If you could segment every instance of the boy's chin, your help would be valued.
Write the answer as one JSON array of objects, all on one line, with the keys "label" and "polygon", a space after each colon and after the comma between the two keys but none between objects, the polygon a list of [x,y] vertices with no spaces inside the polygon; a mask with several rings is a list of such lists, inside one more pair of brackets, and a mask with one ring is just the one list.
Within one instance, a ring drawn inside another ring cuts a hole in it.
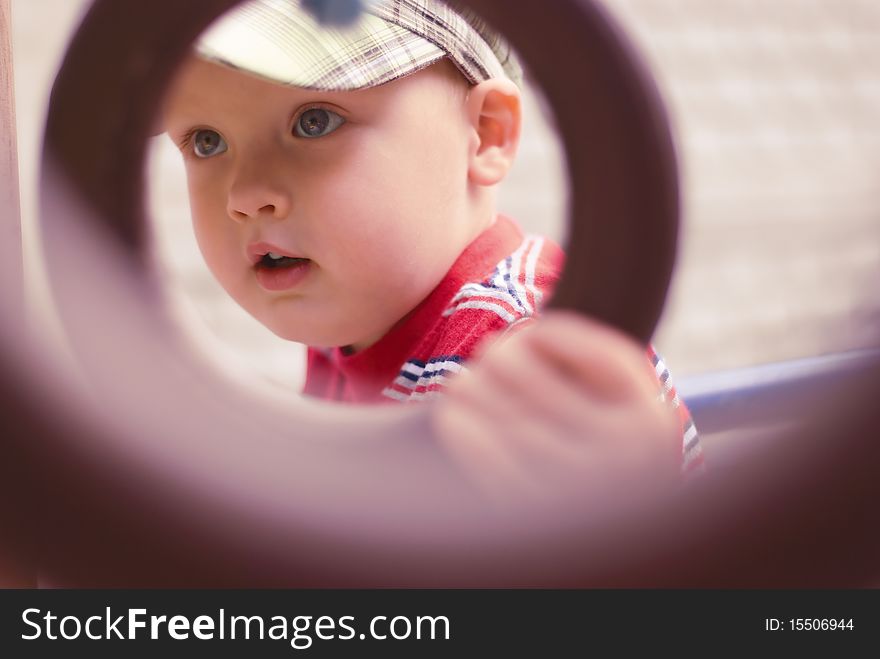
[{"label": "boy's chin", "polygon": [[268,323],[258,318],[273,334],[284,340],[302,344],[318,349],[332,349],[338,347],[350,346],[356,343],[357,339],[346,333],[332,332],[324,332],[319,330],[298,327],[292,328],[286,324],[278,324]]}]

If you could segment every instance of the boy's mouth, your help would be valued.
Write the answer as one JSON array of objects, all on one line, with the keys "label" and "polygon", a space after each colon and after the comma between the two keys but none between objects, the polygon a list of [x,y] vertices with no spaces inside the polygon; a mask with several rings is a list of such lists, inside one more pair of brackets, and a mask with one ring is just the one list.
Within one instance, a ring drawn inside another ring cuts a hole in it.
[{"label": "boy's mouth", "polygon": [[312,259],[295,255],[269,243],[259,242],[248,246],[247,255],[255,273],[257,283],[266,291],[286,291],[298,286],[311,272]]},{"label": "boy's mouth", "polygon": [[287,291],[295,288],[310,274],[312,261],[306,258],[285,256],[274,253],[266,253],[254,266],[256,281],[264,290],[271,292]]},{"label": "boy's mouth", "polygon": [[285,256],[274,252],[268,252],[262,256],[255,266],[257,268],[273,269],[291,267],[307,263],[310,260],[306,258]]},{"label": "boy's mouth", "polygon": [[247,246],[247,258],[251,264],[256,269],[269,269],[286,268],[304,264],[311,259],[303,257],[267,242],[256,242]]}]

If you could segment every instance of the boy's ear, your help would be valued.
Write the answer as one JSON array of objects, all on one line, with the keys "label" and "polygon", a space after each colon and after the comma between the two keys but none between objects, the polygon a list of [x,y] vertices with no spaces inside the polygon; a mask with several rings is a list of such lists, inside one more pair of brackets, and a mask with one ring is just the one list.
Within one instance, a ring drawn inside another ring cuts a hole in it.
[{"label": "boy's ear", "polygon": [[468,115],[475,137],[469,155],[468,179],[476,185],[488,186],[499,183],[506,175],[513,163],[519,143],[521,131],[522,115],[520,90],[512,81],[502,78],[494,78],[476,85],[470,89],[466,102]]}]

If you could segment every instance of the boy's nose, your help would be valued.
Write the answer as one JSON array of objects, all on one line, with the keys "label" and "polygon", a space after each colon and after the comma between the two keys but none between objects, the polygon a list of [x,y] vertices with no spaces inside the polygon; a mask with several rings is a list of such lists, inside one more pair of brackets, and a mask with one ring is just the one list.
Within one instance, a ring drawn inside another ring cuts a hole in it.
[{"label": "boy's nose", "polygon": [[274,180],[267,172],[252,171],[248,173],[240,172],[229,191],[227,205],[227,212],[232,219],[240,222],[260,217],[282,219],[289,214],[291,207],[291,196],[287,187]]}]

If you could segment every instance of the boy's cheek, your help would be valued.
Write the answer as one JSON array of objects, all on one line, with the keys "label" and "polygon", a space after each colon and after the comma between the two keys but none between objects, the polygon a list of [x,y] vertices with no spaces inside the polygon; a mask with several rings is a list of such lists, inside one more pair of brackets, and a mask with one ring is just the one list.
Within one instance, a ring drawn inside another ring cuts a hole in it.
[{"label": "boy's cheek", "polygon": [[193,218],[193,229],[197,245],[205,263],[216,280],[232,295],[236,295],[236,282],[242,280],[250,273],[244,258],[244,249],[235,231],[226,224],[233,224],[228,218],[222,217],[218,218],[212,217],[218,213],[200,212],[194,208],[192,212]]},{"label": "boy's cheek", "polygon": [[198,238],[200,234],[217,233],[225,228],[222,223],[229,220],[226,211],[226,197],[216,185],[208,185],[196,178],[188,175],[188,183],[190,212],[194,230]]}]

